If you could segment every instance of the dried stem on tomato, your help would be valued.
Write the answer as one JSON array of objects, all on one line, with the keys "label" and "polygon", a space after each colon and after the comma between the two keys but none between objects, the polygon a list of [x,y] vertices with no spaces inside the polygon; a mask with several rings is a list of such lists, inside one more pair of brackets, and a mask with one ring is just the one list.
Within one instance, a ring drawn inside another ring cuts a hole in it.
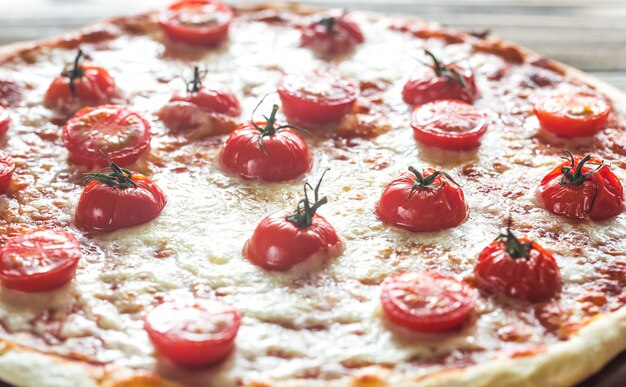
[{"label": "dried stem on tomato", "polygon": [[[295,209],[294,213],[286,217],[287,220],[299,227],[304,228],[311,226],[313,218],[318,208],[327,203],[328,201],[326,197],[319,198],[319,189],[325,174],[330,170],[326,168],[314,189],[307,181],[304,185],[304,198],[298,202],[297,208]],[[313,201],[309,201],[309,195],[308,190],[313,190],[314,196]]]},{"label": "dried stem on tomato", "polygon": [[207,74],[208,70],[200,70],[198,66],[194,66],[194,78],[190,81],[186,81],[186,88],[188,93],[195,93],[200,91],[202,87],[202,81]]},{"label": "dried stem on tomato", "polygon": [[445,181],[440,185],[434,185],[433,183],[436,178],[440,175],[444,176],[451,181],[457,185],[460,185],[454,181],[448,173],[441,171],[436,171],[427,177],[425,177],[418,170],[411,166],[408,167],[409,171],[414,174],[416,178],[414,183],[407,198],[408,201],[417,189],[428,189],[439,190],[445,187],[446,183]]},{"label": "dried stem on tomato", "polygon": [[272,136],[283,129],[289,128],[292,129],[306,132],[306,130],[293,125],[288,124],[276,126],[276,115],[280,106],[274,104],[271,112],[269,117],[264,115],[265,123],[264,127],[257,124],[254,119],[254,115],[259,107],[263,102],[267,96],[266,94],[257,105],[252,113],[250,122],[252,126],[260,132],[258,139],[258,144],[260,149],[264,155],[268,155],[263,145],[263,141],[265,137]]},{"label": "dried stem on tomato", "polygon": [[[100,149],[100,152],[107,162],[109,166],[95,173],[89,173],[84,175],[83,180],[85,183],[94,180],[112,187],[124,189],[137,187],[136,183],[132,179],[133,172],[129,170],[120,167],[111,161],[107,155]],[[107,170],[111,171],[107,173],[103,172]]]},{"label": "dried stem on tomato", "polygon": [[511,230],[512,224],[512,217],[509,216],[507,226],[506,233],[499,235],[495,240],[503,243],[506,253],[512,258],[517,259],[521,258],[528,259],[530,258],[530,252],[532,248],[532,242],[522,242],[513,234]]},{"label": "dried stem on tomato", "polygon": [[458,69],[449,65],[442,63],[430,50],[425,50],[426,55],[428,55],[433,60],[432,68],[437,76],[442,76],[447,78],[459,84],[463,88],[472,93],[473,92]]},{"label": "dried stem on tomato", "polygon": [[80,61],[83,56],[83,51],[79,48],[76,56],[73,62],[72,67],[64,69],[61,74],[63,77],[67,77],[69,80],[69,86],[72,96],[76,97],[76,90],[75,86],[74,81],[84,75],[83,67],[80,65]]}]

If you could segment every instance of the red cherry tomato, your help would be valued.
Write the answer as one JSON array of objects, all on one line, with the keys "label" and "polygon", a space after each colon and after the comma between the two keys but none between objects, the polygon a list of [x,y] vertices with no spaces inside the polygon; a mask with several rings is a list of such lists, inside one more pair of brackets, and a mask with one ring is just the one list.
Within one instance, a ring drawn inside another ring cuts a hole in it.
[{"label": "red cherry tomato", "polygon": [[469,286],[450,277],[427,271],[419,271],[398,274],[387,278],[382,284],[381,299],[383,309],[391,321],[411,330],[426,333],[438,333],[450,331],[459,328],[468,318],[474,307],[475,294]]},{"label": "red cherry tomato", "polygon": [[317,124],[339,121],[351,110],[359,93],[359,88],[354,82],[325,73],[315,72],[310,72],[305,74],[290,74],[283,76],[278,85],[278,91],[282,104],[284,113],[290,121]]},{"label": "red cherry tomato", "polygon": [[10,185],[15,167],[15,165],[12,159],[9,155],[2,151],[0,151],[0,194],[6,193]]},{"label": "red cherry tomato", "polygon": [[[315,188],[308,183],[304,183],[304,198],[300,200],[295,210],[283,210],[270,215],[261,221],[244,247],[244,256],[257,265],[269,270],[287,270],[297,264],[307,260],[313,260],[323,262],[339,254],[343,245],[334,228],[321,216],[316,213],[317,209],[328,202],[326,197],[319,198],[319,190],[324,176],[328,170],[325,170]],[[307,191],[312,189],[312,193]]]},{"label": "red cherry tomato", "polygon": [[72,69],[67,69],[63,71],[61,75],[55,78],[46,92],[44,99],[44,105],[49,108],[67,112],[73,111],[80,107],[91,106],[95,106],[110,103],[112,99],[116,94],[116,85],[114,80],[104,68],[96,66],[79,64],[79,61],[82,56],[82,51],[79,50]]},{"label": "red cherry tomato", "polygon": [[181,301],[164,303],[156,307],[146,316],[144,326],[146,331],[157,351],[172,362],[180,366],[193,368],[210,366],[224,359],[234,348],[236,336],[240,327],[241,315],[236,309],[229,305],[216,301],[198,298],[191,301]]},{"label": "red cherry tomato", "polygon": [[553,297],[561,287],[561,280],[559,268],[552,255],[538,244],[524,238],[516,239],[508,229],[507,234],[501,236],[489,245],[480,253],[474,272],[477,286],[490,292],[499,293],[518,299],[533,302],[545,301]]},{"label": "red cherry tomato", "polygon": [[607,102],[595,96],[582,93],[577,94],[549,96],[540,100],[535,104],[534,109],[536,115],[543,129],[559,137],[568,138],[591,136],[600,131],[607,122],[611,109]]},{"label": "red cherry tomato", "polygon": [[85,188],[78,202],[75,218],[77,225],[84,228],[109,231],[139,225],[147,222],[158,216],[165,206],[167,201],[164,194],[156,184],[146,177],[140,174],[120,168],[111,162],[110,167],[112,171],[107,174],[101,172],[87,175],[91,180]]},{"label": "red cherry tomato", "polygon": [[256,265],[268,270],[274,270],[285,271],[297,264],[307,260],[314,256],[318,259],[325,261],[337,254],[341,247],[341,242],[335,230],[326,219],[319,215],[315,214],[310,227],[300,227],[286,219],[294,210],[283,210],[272,214],[263,219],[255,230],[252,236],[246,243],[244,249],[244,256]]},{"label": "red cherry tomato", "polygon": [[309,149],[305,142],[291,129],[287,127],[276,126],[275,116],[279,106],[275,105],[268,122],[257,122],[243,125],[230,134],[221,150],[221,162],[226,169],[246,179],[274,182],[284,181],[296,178],[310,169],[312,162],[312,157]]},{"label": "red cherry tomato", "polygon": [[149,146],[151,135],[149,123],[137,113],[132,111],[125,107],[113,105],[103,105],[105,106],[83,108],[74,115],[65,125],[63,129],[63,141],[69,152],[70,158],[76,162],[88,166],[107,166],[106,160],[102,158],[100,151],[105,152],[115,164],[128,165],[134,163]]},{"label": "red cherry tomato", "polygon": [[74,276],[81,255],[79,243],[73,234],[62,231],[40,230],[13,237],[0,250],[0,280],[5,287],[24,292],[42,292],[56,289],[71,281]]},{"label": "red cherry tomato", "polygon": [[176,92],[167,104],[161,109],[159,116],[168,127],[175,132],[200,130],[209,134],[222,133],[232,130],[231,125],[221,123],[227,120],[220,120],[221,116],[238,117],[241,113],[241,107],[237,98],[233,93],[217,88],[206,87],[202,85],[203,74],[197,66],[194,70],[194,79],[188,83],[186,92]]},{"label": "red cherry tomato", "polygon": [[451,150],[463,150],[479,147],[482,137],[488,128],[487,115],[466,102],[451,100],[440,100],[419,106],[412,112],[411,124],[416,140],[426,145]]},{"label": "red cherry tomato", "polygon": [[9,129],[10,121],[10,117],[8,109],[1,105],[0,106],[0,136],[4,136],[8,130]]},{"label": "red cherry tomato", "polygon": [[356,46],[364,42],[364,36],[358,24],[351,20],[349,16],[343,14],[336,16],[328,16],[317,20],[301,28],[301,46],[309,48],[321,55],[326,56],[333,56],[346,54],[354,50]]},{"label": "red cherry tomato", "polygon": [[211,135],[231,132],[237,125],[235,118],[240,115],[241,109],[235,95],[230,92],[204,88],[199,91],[188,95],[181,93],[175,94],[165,106],[159,111],[159,116],[164,123],[172,132],[179,133],[193,132]]},{"label": "red cherry tomato", "polygon": [[407,82],[403,88],[402,95],[405,102],[413,106],[420,105],[438,100],[457,100],[472,103],[477,93],[477,88],[474,76],[471,70],[455,64],[451,64],[445,65],[429,51],[425,52],[433,59],[433,67],[425,69]]},{"label": "red cherry tomato", "polygon": [[437,231],[455,227],[464,222],[468,215],[468,209],[462,189],[448,177],[430,168],[423,170],[423,174],[410,167],[411,172],[405,173],[385,187],[376,208],[376,213],[382,222],[409,230],[413,232],[424,232]]},{"label": "red cherry tomato", "polygon": [[164,34],[171,40],[193,45],[215,46],[227,40],[229,27],[234,17],[234,13],[230,7],[218,1],[206,0],[183,0],[172,5],[163,13],[159,19],[159,24]]},{"label": "red cherry tomato", "polygon": [[539,201],[544,208],[556,214],[572,219],[587,219],[600,220],[614,217],[622,212],[624,205],[624,190],[617,176],[605,165],[601,161],[587,156],[583,158],[570,156],[570,160],[563,162],[544,177],[541,182],[537,193]]}]

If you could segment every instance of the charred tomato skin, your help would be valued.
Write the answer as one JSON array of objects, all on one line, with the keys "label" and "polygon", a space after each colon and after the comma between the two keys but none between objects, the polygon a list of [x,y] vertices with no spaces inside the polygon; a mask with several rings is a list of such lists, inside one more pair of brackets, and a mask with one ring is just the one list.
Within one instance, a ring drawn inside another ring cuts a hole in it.
[{"label": "charred tomato skin", "polygon": [[474,271],[476,286],[484,290],[494,293],[500,293],[509,297],[531,302],[541,302],[549,300],[557,294],[561,286],[560,270],[552,254],[537,243],[524,238],[519,238],[520,243],[530,243],[529,257],[512,258],[507,252],[503,241],[494,241],[480,252]]},{"label": "charred tomato skin", "polygon": [[310,227],[300,227],[286,219],[294,211],[282,210],[268,216],[261,221],[244,247],[243,253],[246,258],[256,265],[268,270],[284,271],[314,256],[318,259],[326,260],[332,257],[337,251],[341,249],[342,243],[336,231],[328,221],[320,215],[314,214]]}]

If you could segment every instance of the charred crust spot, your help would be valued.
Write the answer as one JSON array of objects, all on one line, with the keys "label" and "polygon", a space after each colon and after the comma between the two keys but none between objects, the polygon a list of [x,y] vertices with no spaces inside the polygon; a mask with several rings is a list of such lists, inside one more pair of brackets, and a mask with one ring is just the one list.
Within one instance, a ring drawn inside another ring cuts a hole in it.
[{"label": "charred crust spot", "polygon": [[496,55],[511,63],[519,64],[523,63],[525,59],[525,55],[520,48],[512,44],[499,40],[485,40],[473,44],[473,49],[477,52],[481,52]]}]

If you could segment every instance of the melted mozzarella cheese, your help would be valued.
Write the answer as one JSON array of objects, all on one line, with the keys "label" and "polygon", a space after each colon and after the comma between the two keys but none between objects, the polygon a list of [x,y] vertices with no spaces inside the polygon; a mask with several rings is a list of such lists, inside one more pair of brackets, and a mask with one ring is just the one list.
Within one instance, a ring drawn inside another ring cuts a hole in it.
[{"label": "melted mozzarella cheese", "polygon": [[[143,329],[143,316],[160,301],[190,299],[195,296],[218,298],[237,307],[244,315],[235,353],[225,362],[205,372],[188,373],[164,363],[158,369],[168,377],[200,385],[228,386],[244,381],[286,381],[302,378],[339,380],[370,364],[393,367],[396,374],[420,375],[463,364],[465,354],[472,353],[474,362],[492,359],[508,352],[557,341],[536,319],[533,306],[504,303],[494,298],[478,298],[475,321],[460,332],[441,335],[417,335],[398,328],[384,318],[379,301],[379,283],[390,274],[412,270],[433,270],[462,279],[470,278],[477,255],[503,228],[504,218],[513,213],[516,228],[555,253],[565,284],[561,304],[574,312],[572,295],[588,281],[597,278],[597,267],[614,259],[609,250],[625,252],[626,215],[603,222],[570,223],[537,207],[533,193],[538,181],[560,161],[559,156],[533,138],[538,126],[523,90],[510,81],[527,69],[523,65],[508,65],[506,87],[483,76],[489,65],[503,65],[499,57],[472,53],[469,42],[446,46],[440,39],[420,39],[389,29],[391,21],[357,13],[353,15],[364,29],[366,42],[349,58],[327,63],[298,46],[299,32],[290,27],[254,21],[244,15],[233,23],[229,43],[221,49],[203,54],[197,62],[207,67],[210,80],[235,89],[245,109],[241,120],[247,120],[260,97],[273,91],[282,72],[334,67],[345,76],[363,82],[379,82],[385,85],[381,93],[385,115],[375,117],[376,125],[387,125],[392,129],[372,139],[355,139],[352,144],[323,135],[303,135],[313,149],[315,164],[307,179],[314,182],[326,168],[331,168],[321,188],[330,203],[318,210],[337,230],[344,243],[345,251],[320,268],[304,266],[286,273],[266,272],[242,257],[242,247],[260,220],[273,211],[294,207],[302,194],[302,181],[273,184],[246,183],[220,170],[218,141],[210,139],[187,142],[183,137],[170,136],[155,114],[183,84],[177,76],[190,68],[189,62],[170,53],[153,35],[125,35],[100,44],[83,44],[95,64],[106,66],[117,81],[125,102],[146,116],[153,126],[152,157],[134,166],[151,177],[167,195],[168,203],[161,215],[149,224],[108,233],[86,233],[72,226],[73,212],[81,192],[77,179],[85,169],[67,162],[67,154],[57,134],[49,140],[33,134],[60,130],[50,122],[53,114],[39,105],[48,83],[74,54],[66,49],[43,49],[32,66],[21,63],[0,70],[0,76],[13,78],[31,86],[22,105],[12,111],[13,124],[6,149],[17,155],[18,174],[28,185],[12,199],[0,199],[10,222],[32,222],[32,215],[49,208],[58,208],[55,221],[79,234],[85,250],[75,281],[64,289],[40,295],[20,294],[4,289],[0,292],[0,319],[6,331],[2,336],[43,350],[66,354],[76,352],[116,366],[151,370],[157,366],[152,347]],[[468,58],[476,73],[481,94],[475,105],[489,113],[490,125],[479,150],[452,153],[417,146],[409,124],[410,109],[402,101],[400,92],[405,81],[421,66],[417,59],[425,46],[439,52],[448,60]],[[375,205],[384,186],[410,166],[430,166],[450,172],[463,188],[471,212],[468,220],[457,228],[435,233],[415,234],[384,225],[374,216]],[[522,342],[504,342],[497,337],[502,327],[517,327],[528,334]],[[567,81],[557,88],[568,91],[587,88]],[[278,98],[272,93],[259,111],[267,110]],[[621,180],[626,182],[626,170],[613,166]],[[92,352],[87,343],[89,336],[99,339]],[[584,245],[584,255],[573,252],[578,243]],[[40,341],[53,329],[55,337]]]}]

